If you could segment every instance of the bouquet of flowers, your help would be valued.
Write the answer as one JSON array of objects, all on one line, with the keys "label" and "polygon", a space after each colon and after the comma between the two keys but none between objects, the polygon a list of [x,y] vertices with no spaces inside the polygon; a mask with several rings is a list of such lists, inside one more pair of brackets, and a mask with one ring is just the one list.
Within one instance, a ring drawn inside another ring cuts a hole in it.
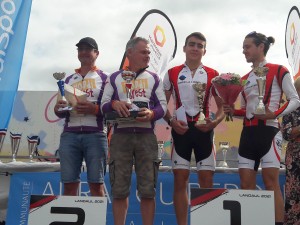
[{"label": "bouquet of flowers", "polygon": [[[219,95],[223,100],[225,104],[232,105],[236,100],[240,92],[241,92],[246,81],[242,81],[240,75],[232,73],[223,73],[213,79],[212,82],[213,85],[217,91]],[[226,116],[225,122],[230,120],[233,121],[232,114],[228,113]]]}]

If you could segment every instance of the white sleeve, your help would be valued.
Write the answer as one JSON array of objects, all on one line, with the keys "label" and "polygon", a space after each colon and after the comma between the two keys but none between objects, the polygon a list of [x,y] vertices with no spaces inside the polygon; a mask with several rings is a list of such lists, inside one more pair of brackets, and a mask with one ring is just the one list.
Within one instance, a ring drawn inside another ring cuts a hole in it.
[{"label": "white sleeve", "polygon": [[291,75],[288,72],[284,77],[282,83],[282,89],[288,101],[287,103],[283,105],[280,109],[275,112],[278,118],[279,117],[286,115],[295,110],[300,106],[300,103],[298,94],[294,86]]},{"label": "white sleeve", "polygon": [[110,77],[108,77],[107,80],[108,83],[105,86],[103,94],[101,101],[101,106],[100,108],[103,114],[104,113],[110,111],[112,111],[111,103],[111,99],[113,95],[114,91],[113,87],[112,86],[110,81]]},{"label": "white sleeve", "polygon": [[168,72],[167,72],[164,77],[163,82],[163,89],[166,91],[170,91],[171,89],[171,83],[169,79],[169,75]]}]

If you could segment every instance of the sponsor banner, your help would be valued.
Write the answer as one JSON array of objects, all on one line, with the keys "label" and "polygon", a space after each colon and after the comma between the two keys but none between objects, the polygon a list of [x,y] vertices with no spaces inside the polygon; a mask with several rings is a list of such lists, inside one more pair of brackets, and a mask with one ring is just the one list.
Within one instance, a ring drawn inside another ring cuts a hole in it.
[{"label": "sponsor banner", "polygon": [[[10,192],[8,205],[7,224],[27,224],[29,209],[31,195],[37,195],[56,196],[62,194],[62,185],[60,182],[60,172],[49,172],[47,173],[14,173],[11,179]],[[156,201],[155,225],[172,225],[176,224],[176,218],[174,212],[173,201],[172,197],[173,193],[173,175],[169,172],[160,172],[158,177]],[[134,173],[132,179],[131,192],[129,200],[129,206],[126,224],[131,225],[138,225],[142,224],[142,220],[140,210],[139,198],[136,189],[136,178]],[[237,173],[216,173],[214,177],[214,188],[233,189],[239,189],[239,178]],[[108,173],[105,177],[105,188],[107,195],[108,206],[107,204],[106,225],[113,225],[112,204],[112,198],[110,194],[110,187]],[[82,173],[79,194],[84,197],[89,195],[88,183],[86,181],[86,173]],[[191,172],[189,186],[189,190],[192,188],[199,188],[197,174]],[[261,173],[259,174],[257,180],[257,189],[259,190],[263,189]],[[285,181],[284,175],[280,175],[280,181],[282,189]]]},{"label": "sponsor banner", "polygon": [[[175,30],[171,21],[161,10],[152,9],[145,14],[141,19],[137,25],[131,36],[133,38],[138,36],[146,38],[149,42],[150,49],[151,53],[150,56],[150,60],[148,70],[153,72],[157,74],[162,78],[166,72],[168,64],[175,56],[177,48],[177,39]],[[129,64],[124,53],[120,68],[124,68]]]},{"label": "sponsor banner", "polygon": [[292,67],[294,78],[295,79],[300,76],[300,35],[300,16],[299,9],[295,6],[293,6],[290,11],[288,17],[286,25],[285,42],[286,53],[290,66]]},{"label": "sponsor banner", "polygon": [[[218,224],[227,225],[275,225],[274,191],[252,190],[222,189],[197,189],[193,188],[191,191],[191,207],[190,209],[191,225],[195,225],[199,224],[199,221],[205,221],[205,225],[214,225]],[[210,216],[214,214],[218,216]]]},{"label": "sponsor banner", "polygon": [[23,56],[25,43],[32,0],[7,0],[5,1],[1,1],[0,8],[0,56],[0,129],[4,129],[8,127],[15,96],[18,88],[19,79]]},{"label": "sponsor banner", "polygon": [[35,195],[31,195],[30,202],[30,209],[28,219],[28,225],[33,225],[66,224],[69,222],[80,225],[87,224],[93,224],[106,225],[107,198],[103,197],[92,197],[70,196],[51,196]]}]

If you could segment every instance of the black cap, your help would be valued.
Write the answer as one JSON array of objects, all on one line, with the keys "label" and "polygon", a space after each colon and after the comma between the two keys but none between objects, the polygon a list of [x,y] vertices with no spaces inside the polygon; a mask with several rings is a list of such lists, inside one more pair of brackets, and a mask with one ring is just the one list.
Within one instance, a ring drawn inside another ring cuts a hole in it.
[{"label": "black cap", "polygon": [[78,48],[79,46],[84,44],[89,46],[97,50],[98,50],[98,46],[96,42],[93,38],[89,37],[84,37],[86,38],[82,38],[76,45]]}]

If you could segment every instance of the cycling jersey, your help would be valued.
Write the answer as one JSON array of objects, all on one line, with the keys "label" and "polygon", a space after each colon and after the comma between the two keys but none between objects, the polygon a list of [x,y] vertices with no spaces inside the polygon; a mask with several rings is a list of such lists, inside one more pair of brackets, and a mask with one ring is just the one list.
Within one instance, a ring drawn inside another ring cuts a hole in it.
[{"label": "cycling jersey", "polygon": [[[80,90],[85,92],[87,95],[87,101],[89,101],[99,105],[103,94],[104,87],[106,82],[107,76],[104,72],[95,68],[95,69],[90,71],[83,77],[77,72],[69,76],[65,79],[65,83],[70,85]],[[63,113],[56,114],[61,118],[65,118],[64,132],[99,132],[97,131],[103,132],[103,117],[100,111],[97,115],[88,114],[84,115],[78,115],[68,112]]]}]

